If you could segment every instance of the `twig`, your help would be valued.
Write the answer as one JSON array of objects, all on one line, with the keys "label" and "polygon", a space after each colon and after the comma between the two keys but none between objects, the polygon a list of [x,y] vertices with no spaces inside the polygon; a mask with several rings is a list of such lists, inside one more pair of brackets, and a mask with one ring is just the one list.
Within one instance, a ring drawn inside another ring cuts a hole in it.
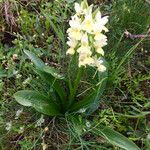
[{"label": "twig", "polygon": [[150,35],[146,35],[140,34],[136,35],[132,34],[126,30],[124,33],[127,38],[136,39],[141,38],[139,39],[146,38],[150,39]]}]

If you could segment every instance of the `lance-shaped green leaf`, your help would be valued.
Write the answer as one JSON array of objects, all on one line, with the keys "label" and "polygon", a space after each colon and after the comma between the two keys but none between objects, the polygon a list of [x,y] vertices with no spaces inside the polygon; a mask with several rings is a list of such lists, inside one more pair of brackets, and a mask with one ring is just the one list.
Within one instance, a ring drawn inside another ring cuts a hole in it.
[{"label": "lance-shaped green leaf", "polygon": [[64,79],[64,77],[57,72],[56,69],[53,68],[48,66],[44,66],[43,68],[43,72],[44,70],[45,72],[50,74],[57,79]]},{"label": "lance-shaped green leaf", "polygon": [[127,138],[121,134],[108,127],[105,127],[100,125],[99,127],[93,129],[92,132],[97,135],[100,136],[101,136],[107,140],[111,143],[117,146],[126,150],[140,150],[140,149],[137,145]]},{"label": "lance-shaped green leaf", "polygon": [[[101,89],[102,86],[98,85],[100,86],[95,87],[93,91],[94,92],[90,92],[92,93],[86,97],[82,100],[78,102],[77,102],[71,107],[70,111],[78,111],[80,109],[85,108],[89,108],[93,110],[91,111],[95,111],[99,105],[100,97],[100,96],[103,92],[104,89]],[[105,80],[108,78],[105,78],[102,80],[101,84],[105,84],[106,83],[102,83],[102,82],[106,82]]]},{"label": "lance-shaped green leaf", "polygon": [[44,62],[33,53],[29,51],[25,50],[24,51],[25,53],[31,60],[39,70],[46,72],[50,74],[57,79],[63,79],[63,76],[58,73],[58,72],[55,68],[48,66],[45,65]]},{"label": "lance-shaped green leaf", "polygon": [[58,83],[56,79],[64,79],[57,71],[56,69],[49,66],[46,66],[43,61],[39,58],[33,53],[29,51],[26,50],[24,51],[25,53],[31,60],[35,65],[39,71],[37,71],[40,75],[41,76],[45,79],[48,80],[49,84],[51,84],[54,88],[56,92],[57,92],[60,97],[62,101],[64,101],[66,96],[65,95],[64,89],[61,87],[60,83]]},{"label": "lance-shaped green leaf", "polygon": [[[88,108],[86,112],[87,115],[92,113],[93,112],[98,108],[100,100],[100,98],[103,93],[104,92],[107,80],[108,73],[107,72],[107,71],[103,72],[100,72],[98,73],[99,83],[97,83],[93,89],[93,91],[91,91],[89,95],[87,95],[84,99],[79,101],[80,102],[73,103],[75,104],[71,107],[70,111],[78,111],[80,109],[84,108]],[[103,58],[104,64],[106,67],[106,63],[104,59]]]},{"label": "lance-shaped green leaf", "polygon": [[44,114],[52,116],[56,115],[60,115],[61,114],[59,110],[59,107],[54,103],[52,99],[49,98],[44,95],[40,94],[39,92],[28,90],[21,90],[23,91],[19,91],[14,94],[14,98],[15,98],[17,102],[24,106],[28,106],[29,108],[29,106],[34,108],[38,111]]},{"label": "lance-shaped green leaf", "polygon": [[35,65],[37,68],[42,69],[44,66],[45,68],[45,66],[44,62],[33,53],[29,51],[25,50],[24,51],[24,52]]},{"label": "lance-shaped green leaf", "polygon": [[57,80],[51,76],[46,72],[40,70],[36,70],[36,74],[37,72],[41,77],[43,80],[44,80],[53,87],[59,96],[62,102],[63,105],[65,103],[65,99],[66,95],[65,96],[64,88],[63,90],[59,82],[57,81],[59,80]]}]

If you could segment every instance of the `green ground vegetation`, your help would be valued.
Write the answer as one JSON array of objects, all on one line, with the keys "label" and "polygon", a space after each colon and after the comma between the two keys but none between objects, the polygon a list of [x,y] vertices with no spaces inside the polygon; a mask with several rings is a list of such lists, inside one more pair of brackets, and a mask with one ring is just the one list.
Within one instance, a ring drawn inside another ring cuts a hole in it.
[{"label": "green ground vegetation", "polygon": [[108,78],[107,87],[104,92],[98,110],[89,116],[82,116],[82,113],[76,114],[66,114],[65,118],[61,117],[50,117],[42,115],[31,108],[20,106],[14,99],[13,94],[19,90],[28,89],[42,90],[41,85],[47,89],[47,85],[45,85],[33,70],[33,64],[27,58],[23,51],[28,50],[34,53],[44,61],[45,63],[58,69],[65,74],[67,65],[66,49],[67,47],[66,43],[67,37],[66,31],[69,26],[68,23],[70,17],[74,12],[73,8],[75,0],[59,0],[55,1],[43,0],[34,1],[12,0],[0,1],[0,90],[0,149],[5,150],[33,150],[31,149],[40,150],[46,148],[52,150],[81,150],[109,150],[119,150],[120,148],[100,137],[99,128],[103,125],[110,127],[127,137],[139,146],[143,150],[150,150],[150,59],[150,38],[137,38],[133,39],[126,37],[124,33],[126,30],[133,34],[144,35],[150,34],[150,4],[144,0],[114,0],[110,1],[104,0],[89,0],[88,2],[100,7],[103,15],[109,15],[109,24],[108,22],[109,33],[107,33],[108,39],[108,44],[105,48],[106,59],[108,63]]}]

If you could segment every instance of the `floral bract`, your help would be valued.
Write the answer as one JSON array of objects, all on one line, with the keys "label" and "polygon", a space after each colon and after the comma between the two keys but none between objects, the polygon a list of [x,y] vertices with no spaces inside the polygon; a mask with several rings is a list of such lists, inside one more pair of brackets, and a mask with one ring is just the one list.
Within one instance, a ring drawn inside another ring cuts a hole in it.
[{"label": "floral bract", "polygon": [[88,6],[86,0],[81,3],[82,4],[75,3],[75,7],[76,15],[72,16],[70,21],[69,22],[70,27],[67,31],[68,35],[68,40],[67,45],[68,43],[69,48],[66,53],[67,54],[73,55],[77,52],[79,55],[79,61],[78,65],[79,67],[84,66],[86,67],[88,65],[97,67],[98,71],[102,72],[106,70],[106,68],[103,64],[103,62],[101,59],[102,56],[104,56],[104,52],[103,47],[107,45],[107,36],[106,36],[101,32],[108,32],[108,30],[105,26],[108,21],[108,16],[103,17],[102,18],[101,13],[98,9],[93,12],[92,13],[93,5]]}]

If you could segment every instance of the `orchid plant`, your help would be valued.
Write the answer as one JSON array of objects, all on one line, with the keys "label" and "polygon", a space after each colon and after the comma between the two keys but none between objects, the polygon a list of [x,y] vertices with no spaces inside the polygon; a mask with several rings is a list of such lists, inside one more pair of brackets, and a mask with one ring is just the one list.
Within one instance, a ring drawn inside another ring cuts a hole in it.
[{"label": "orchid plant", "polygon": [[[107,80],[107,64],[104,58],[104,52],[103,47],[107,45],[107,36],[103,34],[109,31],[105,26],[108,21],[108,16],[102,17],[101,13],[99,10],[99,8],[93,11],[93,5],[88,6],[87,0],[84,0],[81,4],[75,3],[75,15],[71,17],[71,19],[69,22],[70,27],[67,31],[68,37],[67,45],[69,46],[65,54],[70,56],[69,63],[67,70],[67,75],[61,75],[56,68],[51,67],[47,65],[39,58],[33,53],[29,51],[25,50],[25,53],[34,64],[37,67],[33,70],[48,84],[49,90],[45,92],[29,90],[22,90],[15,93],[14,96],[17,102],[25,106],[31,107],[35,108],[38,112],[51,116],[63,116],[67,114],[76,113],[80,113],[88,115],[95,111],[98,107],[100,102],[101,95],[103,94]],[[98,130],[94,128],[93,133],[99,135],[108,140],[112,143],[122,148],[127,149],[139,150],[139,148],[131,141],[126,138],[122,135],[113,130],[108,127],[101,126]],[[88,87],[84,91],[79,93],[79,88],[85,86],[82,84],[88,82]],[[87,76],[89,81],[81,81]],[[71,67],[73,64],[74,68]]]},{"label": "orchid plant", "polygon": [[[67,31],[68,35],[68,39],[67,44],[69,47],[66,54],[73,58],[77,59],[76,63],[78,64],[77,74],[75,78],[71,79],[69,71],[67,77],[60,75],[56,69],[49,66],[45,65],[45,63],[33,53],[29,51],[25,50],[25,54],[29,57],[36,67],[35,71],[50,85],[50,92],[46,93],[36,92],[38,91],[26,90],[18,91],[14,96],[17,101],[21,104],[25,106],[32,106],[38,111],[44,114],[51,116],[62,115],[66,113],[73,112],[82,111],[90,113],[96,110],[99,104],[100,98],[104,89],[107,77],[107,72],[106,63],[104,59],[104,52],[103,48],[107,43],[107,37],[102,33],[108,32],[108,30],[105,26],[108,21],[108,16],[102,17],[101,13],[98,8],[93,13],[93,5],[89,6],[86,0],[81,3],[82,4],[75,3],[75,10],[76,12],[74,16],[72,16],[69,22],[70,27]],[[91,89],[89,91],[90,94],[86,93],[85,97],[81,96],[77,96],[79,87],[81,83],[81,78],[85,75],[88,67],[94,68],[94,75],[93,80],[98,81],[95,83],[90,87],[87,88]],[[68,71],[70,69],[71,61],[68,67]]]}]

